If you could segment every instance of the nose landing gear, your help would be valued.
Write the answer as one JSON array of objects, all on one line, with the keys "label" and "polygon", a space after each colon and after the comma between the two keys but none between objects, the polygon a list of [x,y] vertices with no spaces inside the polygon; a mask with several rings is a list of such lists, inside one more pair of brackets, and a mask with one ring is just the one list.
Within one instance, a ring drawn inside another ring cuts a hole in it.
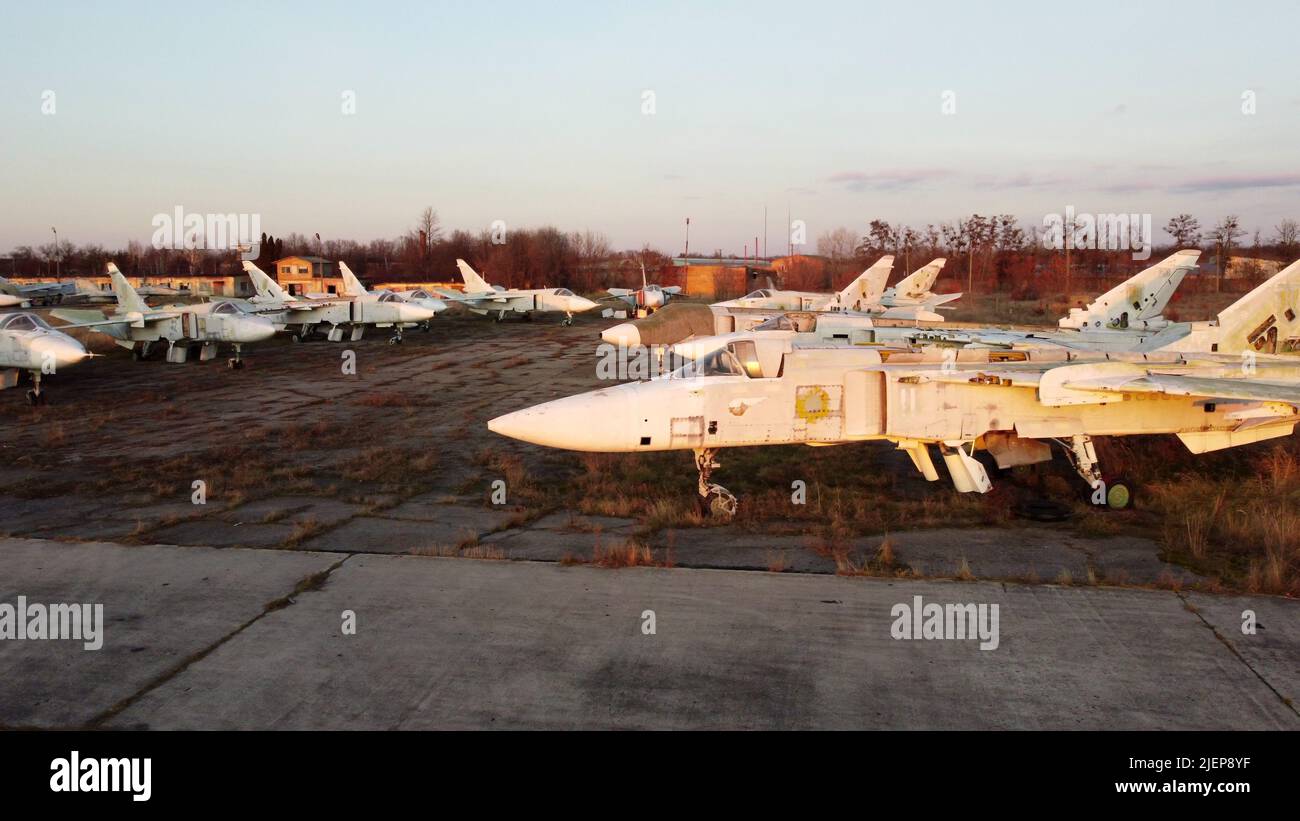
[{"label": "nose landing gear", "polygon": [[242,344],[236,344],[233,345],[235,355],[228,360],[228,368],[232,370],[240,370],[244,368],[244,362],[242,359]]},{"label": "nose landing gear", "polygon": [[702,516],[709,516],[722,521],[727,521],[733,518],[737,512],[738,500],[730,491],[720,485],[709,482],[712,471],[721,465],[715,458],[719,451],[715,448],[694,449],[694,458],[698,473],[698,488],[697,509]]},{"label": "nose landing gear", "polygon": [[1060,442],[1065,448],[1069,459],[1077,472],[1089,485],[1092,490],[1090,501],[1094,504],[1116,510],[1125,509],[1132,504],[1132,490],[1129,484],[1119,480],[1107,482],[1103,478],[1094,446],[1091,437],[1087,435],[1074,435],[1068,444]]},{"label": "nose landing gear", "polygon": [[41,390],[41,379],[42,373],[38,370],[31,371],[33,379],[33,388],[26,391],[26,398],[29,404],[34,407],[39,406],[44,406],[47,401],[47,394]]}]

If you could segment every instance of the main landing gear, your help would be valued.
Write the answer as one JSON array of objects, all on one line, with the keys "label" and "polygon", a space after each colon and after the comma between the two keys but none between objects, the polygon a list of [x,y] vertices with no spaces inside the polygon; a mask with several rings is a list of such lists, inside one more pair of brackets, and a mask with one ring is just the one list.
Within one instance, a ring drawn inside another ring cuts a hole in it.
[{"label": "main landing gear", "polygon": [[132,348],[132,358],[136,361],[143,361],[148,358],[151,351],[152,342],[141,342]]},{"label": "main landing gear", "polygon": [[31,371],[33,382],[33,388],[26,391],[26,396],[28,403],[34,407],[39,406],[44,406],[47,401],[47,394],[41,390],[41,381],[42,373],[38,370]]},{"label": "main landing gear", "polygon": [[1091,489],[1090,501],[1095,505],[1103,506],[1116,510],[1123,510],[1132,504],[1132,490],[1127,483],[1120,481],[1107,482],[1103,478],[1094,446],[1091,437],[1087,435],[1074,435],[1069,443],[1058,441],[1065,449],[1068,458],[1078,474],[1086,481]]},{"label": "main landing gear", "polygon": [[711,472],[721,465],[715,460],[719,450],[715,448],[694,449],[694,458],[698,473],[698,489],[697,508],[702,516],[708,516],[725,521],[734,517],[737,511],[738,502],[736,497],[724,487],[710,482]]}]

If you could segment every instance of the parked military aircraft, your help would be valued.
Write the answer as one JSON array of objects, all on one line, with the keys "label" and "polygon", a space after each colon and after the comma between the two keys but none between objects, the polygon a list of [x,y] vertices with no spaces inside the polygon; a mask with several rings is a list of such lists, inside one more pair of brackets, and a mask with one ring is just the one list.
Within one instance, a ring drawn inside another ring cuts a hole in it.
[{"label": "parked military aircraft", "polygon": [[98,310],[57,309],[50,314],[76,327],[88,327],[112,337],[117,345],[130,349],[137,360],[146,358],[155,342],[167,342],[166,360],[170,362],[186,362],[192,346],[199,346],[199,359],[205,361],[216,357],[221,343],[232,344],[235,355],[227,361],[231,369],[243,368],[242,345],[269,339],[276,329],[269,319],[249,312],[237,300],[151,308],[114,266],[110,274],[116,300],[114,313],[107,317]]},{"label": "parked military aircraft", "polygon": [[[270,315],[278,330],[290,330],[297,341],[304,341],[318,328],[329,327],[325,334],[331,342],[342,341],[347,330],[352,341],[360,340],[367,326],[394,327],[390,345],[401,340],[401,325],[412,325],[431,319],[435,313],[428,308],[402,301],[391,293],[359,295],[364,290],[357,281],[358,297],[324,297],[296,298],[285,292],[280,285],[251,262],[244,260],[243,266],[253,283],[256,295],[247,301],[259,312]],[[356,278],[347,269],[347,277]]]},{"label": "parked military aircraft", "polygon": [[0,307],[28,306],[32,304],[51,304],[58,303],[75,294],[76,286],[71,282],[45,282],[26,284],[15,283],[0,275]]},{"label": "parked military aircraft", "polygon": [[661,286],[657,284],[648,284],[645,263],[641,263],[641,270],[643,283],[640,289],[611,288],[606,291],[612,297],[625,302],[633,308],[639,316],[646,316],[665,305],[682,290],[680,286]]},{"label": "parked military aircraft", "polygon": [[[427,308],[436,314],[445,311],[447,307],[446,302],[423,289],[392,291],[396,296],[403,301]],[[430,330],[430,320],[426,320],[418,324],[425,331]]]},{"label": "parked military aircraft", "polygon": [[1130,493],[1123,481],[1104,482],[1091,437],[1174,433],[1195,454],[1292,434],[1300,413],[1300,359],[1274,354],[1282,339],[1300,339],[1300,319],[1294,311],[1300,267],[1297,261],[1186,338],[1198,346],[1195,352],[1107,353],[1092,351],[853,347],[802,342],[783,334],[737,334],[724,346],[666,377],[624,384],[537,405],[492,419],[487,426],[497,433],[541,445],[582,451],[621,452],[693,449],[702,505],[723,516],[735,511],[735,496],[709,481],[719,448],[798,443],[826,445],[885,439],[905,451],[928,481],[938,479],[929,448],[936,445],[959,492],[987,492],[992,485],[984,465],[973,457],[977,449],[988,450],[1000,469],[1050,460],[1052,443],[1063,447],[1076,470],[1093,488],[1093,501],[1123,508]]},{"label": "parked military aircraft", "polygon": [[27,391],[26,397],[31,404],[46,404],[46,394],[41,388],[42,376],[56,373],[60,369],[76,364],[91,355],[78,340],[52,327],[37,315],[25,312],[0,314],[0,389],[16,387],[22,369],[29,371],[33,380],[33,388]]},{"label": "parked military aircraft", "polygon": [[937,307],[960,298],[960,293],[936,295],[931,290],[946,260],[936,259],[888,289],[885,285],[895,259],[893,255],[884,255],[839,292],[832,294],[779,290],[771,288],[757,290],[741,298],[714,303],[713,308],[746,311],[845,311],[872,314],[887,318],[920,321],[943,321],[943,316],[935,312]]},{"label": "parked military aircraft", "polygon": [[[426,325],[436,313],[446,310],[446,304],[442,300],[427,297],[420,299],[389,291],[369,292],[344,262],[340,260],[339,267],[344,283],[344,294],[355,297],[363,317],[372,317],[377,327],[391,327],[395,330],[389,344],[401,343],[403,328]],[[392,320],[380,322],[380,318]]]},{"label": "parked military aircraft", "polygon": [[[873,322],[890,317],[850,312],[825,312],[740,310],[714,311],[714,335],[695,332],[679,341],[659,338],[660,344],[672,344],[676,354],[694,358],[724,345],[731,331],[772,330],[810,334],[823,342],[851,345],[873,344],[936,345],[955,347],[1031,348],[1036,347],[1107,351],[1137,351],[1165,349],[1201,350],[1182,340],[1205,323],[1174,323],[1160,315],[1185,275],[1194,268],[1199,251],[1181,251],[1140,272],[1092,302],[1087,308],[1073,308],[1057,329],[980,326],[944,327]],[[620,340],[630,339],[637,325],[628,323]]]},{"label": "parked military aircraft", "polygon": [[501,321],[507,313],[518,313],[530,320],[534,312],[564,312],[566,317],[562,324],[573,325],[573,314],[587,311],[597,307],[597,303],[575,294],[567,288],[509,289],[488,284],[464,259],[457,259],[457,265],[466,288],[464,294],[450,290],[438,292],[446,299],[460,303],[475,313],[482,315],[495,314],[497,321]]}]

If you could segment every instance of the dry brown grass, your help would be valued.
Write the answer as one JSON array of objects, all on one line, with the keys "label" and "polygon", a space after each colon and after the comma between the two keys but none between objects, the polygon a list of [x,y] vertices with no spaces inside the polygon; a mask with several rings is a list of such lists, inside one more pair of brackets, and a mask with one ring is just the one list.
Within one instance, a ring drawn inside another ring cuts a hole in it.
[{"label": "dry brown grass", "polygon": [[414,397],[409,394],[394,392],[372,392],[361,395],[356,401],[358,405],[374,408],[399,408],[412,407],[417,404]]}]

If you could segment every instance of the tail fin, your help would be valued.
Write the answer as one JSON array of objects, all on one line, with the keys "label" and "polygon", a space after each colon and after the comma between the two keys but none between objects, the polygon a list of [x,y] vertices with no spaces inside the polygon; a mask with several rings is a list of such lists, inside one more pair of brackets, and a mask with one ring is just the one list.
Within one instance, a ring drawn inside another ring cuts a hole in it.
[{"label": "tail fin", "polygon": [[490,292],[494,290],[492,286],[485,281],[465,260],[457,258],[456,263],[466,287],[466,293],[475,293]]},{"label": "tail fin", "polygon": [[1217,352],[1238,353],[1249,350],[1265,353],[1290,353],[1300,350],[1300,301],[1296,298],[1300,290],[1300,259],[1285,268],[1219,313],[1218,320]]},{"label": "tail fin", "polygon": [[838,293],[832,303],[843,309],[858,309],[878,304],[884,291],[887,280],[893,266],[894,256],[884,255]]},{"label": "tail fin", "polygon": [[1068,316],[1057,321],[1060,328],[1088,329],[1141,327],[1154,327],[1161,318],[1161,314],[1175,291],[1187,273],[1196,267],[1200,250],[1181,250],[1137,274],[1099,297],[1085,308],[1071,308]]},{"label": "tail fin", "polygon": [[894,294],[915,299],[921,299],[932,290],[940,272],[946,262],[946,258],[937,258],[898,282],[894,287]]},{"label": "tail fin", "polygon": [[647,276],[644,261],[641,261],[640,265],[642,276],[642,287],[644,290],[647,286]]},{"label": "tail fin", "polygon": [[133,312],[144,313],[149,311],[148,306],[122,274],[114,263],[109,262],[107,267],[110,275],[116,300],[120,310],[127,312]]},{"label": "tail fin", "polygon": [[339,260],[339,267],[344,284],[344,289],[346,294],[357,296],[364,295],[368,293],[367,289],[363,286],[344,261]]},{"label": "tail fin", "polygon": [[257,296],[270,300],[279,301],[287,301],[291,298],[274,279],[269,276],[252,262],[244,260],[242,264],[245,272],[250,276]]}]

